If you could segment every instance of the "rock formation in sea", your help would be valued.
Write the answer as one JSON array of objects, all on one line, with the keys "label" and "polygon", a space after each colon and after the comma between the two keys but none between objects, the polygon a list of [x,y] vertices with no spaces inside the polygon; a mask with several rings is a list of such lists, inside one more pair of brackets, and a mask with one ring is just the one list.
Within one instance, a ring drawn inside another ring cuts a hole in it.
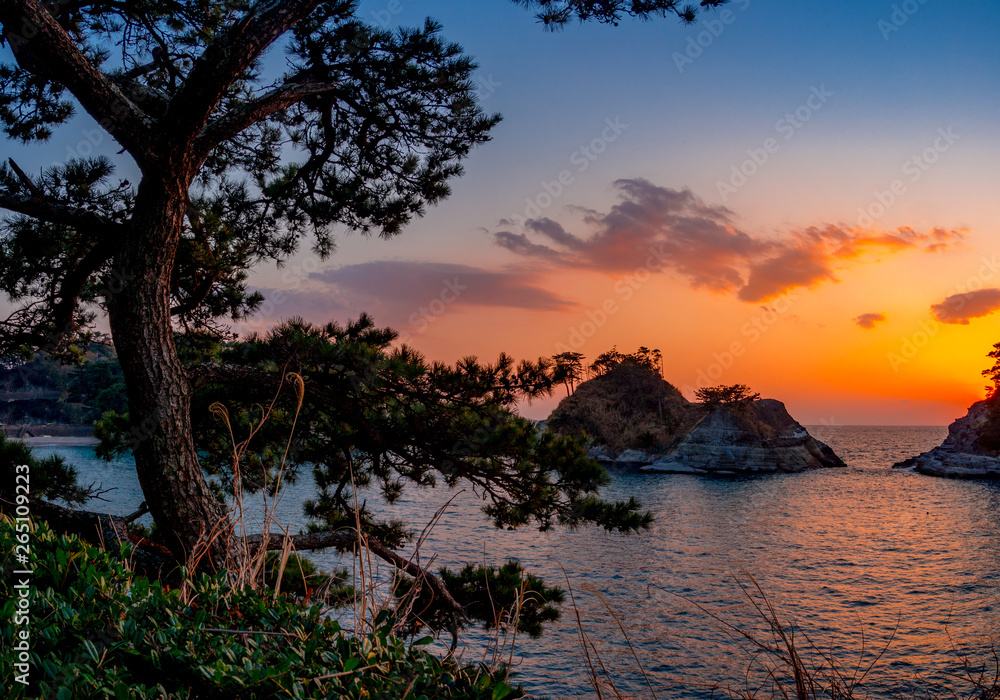
[{"label": "rock formation in sea", "polygon": [[936,476],[943,476],[959,478],[1000,478],[1000,457],[996,451],[984,448],[979,443],[979,439],[987,425],[990,410],[987,401],[979,401],[972,405],[965,416],[954,421],[949,427],[949,432],[942,444],[925,453],[905,460],[894,465],[897,468],[910,468],[920,473]]},{"label": "rock formation in sea", "polygon": [[815,468],[846,466],[830,447],[810,436],[807,430],[791,417],[782,402],[772,399],[760,399],[741,409],[719,407],[706,414],[681,440],[675,448],[641,470],[645,471],[679,473],[796,472]]},{"label": "rock formation in sea", "polygon": [[816,468],[845,466],[843,462],[828,446],[814,438],[790,416],[782,403],[773,399],[761,399],[745,405],[724,405],[708,410],[700,404],[688,402],[679,391],[649,368],[626,361],[606,373],[580,384],[574,393],[563,400],[547,420],[547,427],[562,433],[586,432],[592,439],[591,455],[606,465],[652,472],[706,474],[731,474],[751,472],[795,472]]}]

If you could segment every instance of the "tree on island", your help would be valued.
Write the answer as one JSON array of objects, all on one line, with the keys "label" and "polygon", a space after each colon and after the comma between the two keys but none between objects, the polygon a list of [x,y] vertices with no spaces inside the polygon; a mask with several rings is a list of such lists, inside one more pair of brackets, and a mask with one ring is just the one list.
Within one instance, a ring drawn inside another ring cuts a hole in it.
[{"label": "tree on island", "polygon": [[986,377],[991,383],[985,387],[987,394],[985,401],[987,406],[986,419],[979,429],[976,439],[976,444],[987,451],[1000,452],[1000,343],[996,343],[986,356],[994,361],[992,367],[982,371],[982,375]]},{"label": "tree on island", "polygon": [[749,386],[740,384],[722,385],[697,389],[695,393],[696,397],[705,409],[710,411],[721,407],[741,409],[746,407],[760,399],[760,394],[752,391]]},{"label": "tree on island", "polygon": [[575,390],[576,384],[584,378],[583,353],[568,351],[553,356],[554,366],[553,380],[558,383],[563,383],[567,392],[567,396],[571,395]]},{"label": "tree on island", "polygon": [[689,405],[679,390],[663,379],[661,351],[643,346],[632,352],[623,353],[615,347],[598,355],[589,367],[589,379],[574,388],[554,409],[546,423],[546,428],[567,436],[578,436],[593,443],[617,451],[629,449],[661,450],[666,448],[691,421]]},{"label": "tree on island", "polygon": [[[279,481],[279,429],[297,427],[288,456],[292,479],[295,466],[315,462],[321,494],[309,509],[327,527],[360,522],[374,551],[398,566],[402,529],[351,506],[354,485],[377,482],[390,499],[406,484],[469,481],[487,497],[488,513],[501,526],[593,523],[622,532],[649,524],[636,502],[606,504],[595,496],[605,477],[574,440],[542,435],[512,412],[517,400],[550,392],[553,380],[549,362],[483,364],[470,357],[453,367],[427,363],[408,348],[390,348],[396,334],[363,318],[345,327],[289,323],[262,337],[234,345],[223,324],[253,314],[263,299],[246,287],[249,270],[261,261],[286,261],[307,238],[319,258],[334,251],[334,226],[389,238],[443,197],[472,147],[485,141],[499,117],[480,110],[470,79],[475,65],[428,20],[421,28],[388,31],[367,25],[356,16],[356,3],[311,0],[78,2],[44,4],[36,0],[8,0],[0,5],[3,39],[16,61],[0,67],[0,121],[8,138],[25,143],[46,141],[81,108],[99,125],[89,142],[113,138],[123,161],[80,155],[31,175],[12,160],[0,167],[0,208],[9,211],[0,241],[0,287],[17,307],[0,325],[0,356],[25,359],[40,351],[74,362],[93,335],[93,321],[106,312],[127,389],[129,414],[110,412],[102,425],[106,451],[129,447],[159,537],[179,561],[205,554],[215,566],[225,563],[231,526],[221,493],[275,486]],[[674,2],[555,2],[527,1],[550,26],[574,18],[615,23],[621,16],[694,15]],[[237,478],[221,420],[228,421],[235,435],[261,424],[257,406],[268,391],[279,397],[246,455],[248,469]],[[262,57],[274,45],[287,51],[280,75]],[[298,549],[337,543],[309,534],[295,541]],[[139,171],[136,183],[115,175],[125,162]],[[82,518],[49,508],[49,518],[79,524]],[[294,420],[288,397],[301,404],[301,425]],[[305,391],[288,392],[289,383],[304,382]]]},{"label": "tree on island", "polygon": [[652,372],[662,376],[662,354],[658,348],[650,349],[641,345],[635,352],[623,353],[617,351],[617,347],[613,345],[613,348],[598,355],[588,369],[593,376],[601,376],[606,374],[623,363],[631,363],[645,368]]}]

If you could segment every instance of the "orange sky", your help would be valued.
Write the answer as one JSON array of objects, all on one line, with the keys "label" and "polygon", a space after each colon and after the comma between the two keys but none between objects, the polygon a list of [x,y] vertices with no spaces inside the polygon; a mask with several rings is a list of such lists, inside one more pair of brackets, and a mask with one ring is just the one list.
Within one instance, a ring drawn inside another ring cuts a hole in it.
[{"label": "orange sky", "polygon": [[[872,3],[850,9],[780,1],[772,7],[743,1],[732,6],[734,19],[690,65],[675,60],[706,27],[664,22],[575,27],[547,35],[511,3],[484,3],[472,17],[462,2],[407,6],[396,20],[406,24],[431,11],[480,62],[483,105],[505,115],[491,142],[474,150],[450,197],[392,241],[344,236],[335,257],[321,262],[304,252],[282,270],[261,269],[251,281],[274,303],[253,323],[258,328],[295,314],[314,320],[345,319],[364,310],[408,335],[406,341],[434,359],[550,356],[571,346],[591,358],[615,345],[624,352],[643,345],[663,350],[666,378],[691,397],[698,383],[747,383],[763,395],[784,401],[794,417],[804,424],[948,424],[983,394],[986,354],[1000,337],[1000,269],[994,264],[1000,245],[999,167],[1000,64],[990,3],[958,13],[948,5],[923,4],[899,31],[881,32],[893,3]],[[644,265],[651,246],[666,246],[667,258],[643,281],[628,278]],[[522,408],[531,417],[545,417],[559,397]],[[854,322],[864,314],[878,315],[868,329]]]}]

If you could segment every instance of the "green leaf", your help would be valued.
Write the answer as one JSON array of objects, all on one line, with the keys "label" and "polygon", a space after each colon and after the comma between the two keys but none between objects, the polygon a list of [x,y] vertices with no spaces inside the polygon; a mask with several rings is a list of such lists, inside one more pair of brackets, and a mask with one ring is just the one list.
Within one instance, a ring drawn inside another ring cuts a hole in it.
[{"label": "green leaf", "polygon": [[83,641],[83,646],[86,653],[95,663],[99,663],[100,659],[100,656],[95,646],[92,641],[88,639]]},{"label": "green leaf", "polygon": [[494,687],[492,695],[492,700],[504,700],[512,696],[515,692],[515,690],[505,683],[500,680]]}]

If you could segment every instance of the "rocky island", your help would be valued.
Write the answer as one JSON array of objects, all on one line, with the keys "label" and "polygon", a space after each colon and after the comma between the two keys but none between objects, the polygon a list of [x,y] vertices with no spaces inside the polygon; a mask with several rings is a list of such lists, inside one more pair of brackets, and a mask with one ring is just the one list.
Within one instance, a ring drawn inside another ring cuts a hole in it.
[{"label": "rocky island", "polygon": [[[773,399],[760,399],[755,395],[721,391],[719,398],[699,403],[690,402],[672,385],[663,379],[656,367],[642,361],[642,357],[625,356],[621,361],[581,384],[559,404],[547,421],[549,429],[568,434],[586,433],[592,441],[591,454],[605,465],[651,472],[725,475],[742,473],[797,472],[809,469],[846,466],[831,448],[809,435],[808,431],[791,417],[781,402]],[[738,387],[718,387],[717,390],[732,390]]]},{"label": "rocky island", "polygon": [[909,468],[923,474],[959,478],[1000,478],[1000,457],[996,449],[990,449],[990,441],[984,439],[991,426],[991,408],[989,402],[985,400],[973,403],[965,416],[954,421],[949,427],[948,435],[941,445],[929,451],[895,464],[894,468]]}]

